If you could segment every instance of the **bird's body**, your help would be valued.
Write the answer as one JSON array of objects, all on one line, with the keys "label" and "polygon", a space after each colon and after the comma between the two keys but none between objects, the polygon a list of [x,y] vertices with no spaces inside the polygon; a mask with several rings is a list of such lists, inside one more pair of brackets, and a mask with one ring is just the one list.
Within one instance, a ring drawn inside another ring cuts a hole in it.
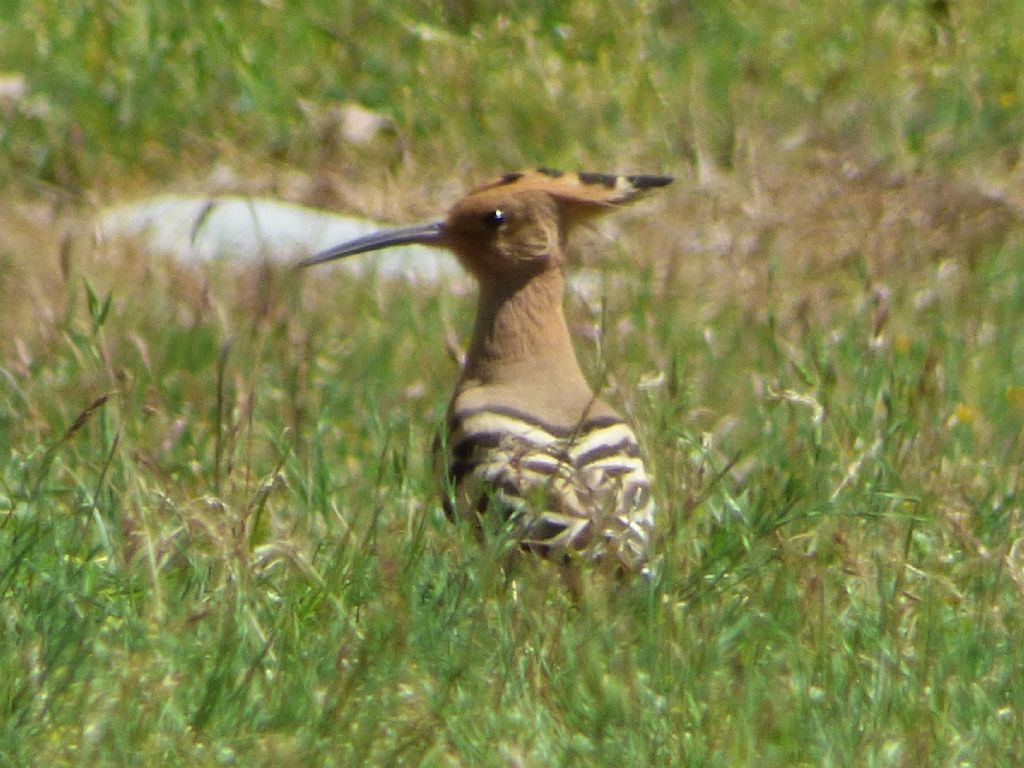
[{"label": "bird's body", "polygon": [[454,405],[449,414],[445,474],[445,508],[452,514],[484,514],[497,508],[503,517],[515,520],[515,535],[525,548],[545,554],[572,552],[590,562],[614,557],[613,563],[627,570],[642,570],[647,561],[653,518],[649,482],[633,431],[621,417],[610,413],[601,417],[586,412],[574,423],[556,426],[516,410],[493,405],[475,409]]},{"label": "bird's body", "polygon": [[442,446],[443,502],[450,515],[473,516],[494,513],[511,520],[517,537],[526,549],[609,563],[629,572],[645,570],[654,521],[649,482],[634,433],[624,418],[592,392],[576,359],[562,307],[566,265],[566,239],[572,224],[634,199],[648,189],[670,183],[669,177],[568,174],[544,170],[509,174],[459,200],[443,222],[375,234],[329,250],[304,262],[311,264],[389,246],[413,242],[450,248],[480,284],[476,321],[465,363],[451,400]]}]

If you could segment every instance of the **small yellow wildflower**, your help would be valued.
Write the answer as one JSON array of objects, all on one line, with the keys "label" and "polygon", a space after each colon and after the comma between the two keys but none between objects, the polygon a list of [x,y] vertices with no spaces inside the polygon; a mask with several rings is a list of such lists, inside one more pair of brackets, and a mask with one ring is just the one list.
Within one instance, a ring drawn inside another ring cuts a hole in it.
[{"label": "small yellow wildflower", "polygon": [[976,417],[976,412],[972,407],[964,403],[958,403],[955,408],[954,413],[954,418],[956,423],[968,424],[968,425],[973,423]]}]

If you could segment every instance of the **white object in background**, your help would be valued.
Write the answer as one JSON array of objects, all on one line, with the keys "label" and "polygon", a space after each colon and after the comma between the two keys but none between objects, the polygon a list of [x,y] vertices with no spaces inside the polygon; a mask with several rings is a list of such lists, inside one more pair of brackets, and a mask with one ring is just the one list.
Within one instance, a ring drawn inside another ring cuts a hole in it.
[{"label": "white object in background", "polygon": [[[109,208],[102,213],[97,222],[97,235],[100,240],[131,239],[156,252],[168,254],[183,262],[201,262],[215,259],[269,261],[285,265],[337,244],[374,232],[387,226],[370,220],[334,214],[276,200],[238,196],[200,197],[164,195],[137,202]],[[331,266],[358,274],[375,273],[383,277],[430,283],[463,278],[464,274],[453,257],[444,251],[417,246],[411,246],[340,260]]]}]

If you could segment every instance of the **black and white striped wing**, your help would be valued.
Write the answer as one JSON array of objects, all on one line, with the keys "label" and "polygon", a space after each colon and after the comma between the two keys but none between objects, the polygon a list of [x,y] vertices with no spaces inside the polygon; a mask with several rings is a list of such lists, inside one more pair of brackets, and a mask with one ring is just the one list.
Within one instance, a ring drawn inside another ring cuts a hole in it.
[{"label": "black and white striped wing", "polygon": [[612,416],[589,419],[570,429],[552,427],[513,410],[493,408],[454,413],[450,416],[446,474],[448,490],[446,505],[449,514],[482,514],[492,509],[515,520],[523,546],[546,554],[556,550],[576,552],[585,559],[595,561],[611,556],[629,570],[642,570],[648,558],[654,509],[647,475],[633,431],[623,420]]}]

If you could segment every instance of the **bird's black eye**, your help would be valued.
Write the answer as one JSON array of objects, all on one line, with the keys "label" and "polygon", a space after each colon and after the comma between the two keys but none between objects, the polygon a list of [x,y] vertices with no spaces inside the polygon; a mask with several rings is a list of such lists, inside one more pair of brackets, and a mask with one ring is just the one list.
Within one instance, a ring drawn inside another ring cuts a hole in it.
[{"label": "bird's black eye", "polygon": [[484,214],[483,221],[490,229],[497,229],[506,222],[506,214],[500,209],[494,209]]}]

